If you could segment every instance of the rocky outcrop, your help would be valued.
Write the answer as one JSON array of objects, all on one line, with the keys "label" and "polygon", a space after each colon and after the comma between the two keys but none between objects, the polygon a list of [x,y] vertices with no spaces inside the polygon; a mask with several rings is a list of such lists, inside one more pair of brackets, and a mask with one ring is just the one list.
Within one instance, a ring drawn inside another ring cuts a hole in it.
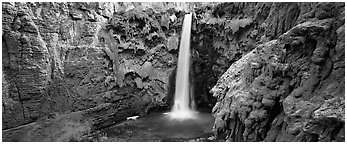
[{"label": "rocky outcrop", "polygon": [[[193,22],[192,37],[192,53],[193,61],[192,68],[194,72],[194,83],[196,100],[197,106],[212,109],[216,101],[216,99],[208,92],[215,84],[220,76],[227,70],[230,65],[255,47],[258,33],[255,29],[260,20],[253,20],[255,13],[251,13],[249,7],[255,8],[262,4],[248,3],[224,3],[218,4],[215,3],[211,4],[207,4],[201,7],[196,8],[194,12],[195,18]],[[259,11],[258,14],[267,12]]]},{"label": "rocky outcrop", "polygon": [[51,64],[49,61],[49,51],[46,44],[40,34],[38,27],[28,12],[27,7],[20,8],[16,11],[12,4],[3,4],[4,9],[3,26],[4,24],[3,33],[3,51],[5,54],[3,57],[4,61],[3,68],[9,69],[2,74],[7,81],[8,87],[5,91],[5,96],[14,103],[3,106],[4,123],[3,121],[4,129],[10,125],[14,125],[16,126],[30,121],[30,119],[37,119],[40,115],[40,104],[43,102],[44,92],[48,89],[48,85],[51,78],[50,75],[51,71],[50,70]]},{"label": "rocky outcrop", "polygon": [[[5,141],[16,141],[19,135],[24,137],[19,141],[75,141],[62,133],[72,131],[68,135],[79,137],[93,130],[104,128],[134,115],[142,115],[154,108],[166,109],[170,104],[174,87],[167,88],[174,77],[182,22],[185,11],[193,12],[191,52],[194,93],[198,108],[211,109],[216,119],[214,129],[215,134],[218,139],[230,141],[344,141],[344,3],[184,3],[18,3],[3,3],[2,5],[3,77],[2,81],[3,95],[3,136]],[[45,134],[53,132],[56,138]],[[50,121],[39,121],[48,117]],[[74,127],[76,131],[67,128]]]},{"label": "rocky outcrop", "polygon": [[[344,141],[344,108],[345,104],[344,91],[344,42],[344,22],[344,3],[298,3],[282,4],[273,3],[270,9],[270,13],[264,22],[264,26],[271,26],[265,30],[265,36],[259,41],[261,44],[230,66],[210,92],[217,98],[217,102],[213,109],[215,119],[214,132],[218,139],[229,141]],[[294,15],[291,11],[303,10],[308,7],[310,11],[301,11]],[[281,9],[279,15],[273,12]],[[280,17],[284,19],[275,18]]]},{"label": "rocky outcrop", "polygon": [[88,113],[93,120],[91,127],[96,130],[133,115],[142,115],[152,108],[161,107],[167,108],[168,78],[174,69],[177,60],[178,42],[184,10],[191,9],[189,5],[178,3],[51,3],[32,3],[2,3],[3,11],[3,123],[3,129],[7,129],[59,114],[96,108],[106,110],[101,112]]}]

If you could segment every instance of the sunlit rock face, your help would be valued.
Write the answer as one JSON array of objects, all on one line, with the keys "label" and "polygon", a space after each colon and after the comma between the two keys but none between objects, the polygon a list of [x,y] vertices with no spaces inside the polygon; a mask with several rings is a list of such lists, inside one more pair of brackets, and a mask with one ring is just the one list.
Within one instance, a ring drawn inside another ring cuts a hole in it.
[{"label": "sunlit rock face", "polygon": [[[220,78],[215,86],[211,89],[211,93],[217,98],[217,102],[212,111],[215,117],[214,132],[218,139],[229,141],[344,141],[345,107],[344,76],[344,37],[344,3],[273,3],[269,8],[269,14],[260,27],[267,27],[259,43],[254,49],[232,64],[227,71]],[[299,12],[293,16],[292,12]]]}]

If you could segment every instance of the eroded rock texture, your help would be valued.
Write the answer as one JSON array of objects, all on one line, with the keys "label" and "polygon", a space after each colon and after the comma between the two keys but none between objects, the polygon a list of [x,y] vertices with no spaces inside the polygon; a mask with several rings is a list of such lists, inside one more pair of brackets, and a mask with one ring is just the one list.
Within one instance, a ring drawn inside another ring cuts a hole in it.
[{"label": "eroded rock texture", "polygon": [[3,12],[2,47],[3,57],[3,129],[11,128],[35,121],[41,118],[53,117],[57,114],[61,114],[90,109],[85,118],[91,119],[91,128],[98,129],[107,126],[133,115],[144,115],[150,108],[167,107],[168,78],[176,66],[179,36],[184,12],[174,7],[181,6],[183,11],[185,5],[172,3],[168,4],[162,3],[48,3],[4,3],[2,4]]},{"label": "eroded rock texture", "polygon": [[[269,7],[266,3],[263,7],[269,8],[267,17],[260,16],[254,19],[263,19],[264,23],[260,25],[259,30],[265,30],[259,44],[253,50],[231,65],[218,81],[211,91],[218,100],[212,111],[216,119],[213,130],[218,139],[229,141],[344,141],[345,108],[344,61],[344,3],[274,3]],[[258,9],[254,11],[262,11],[266,9]]]},{"label": "eroded rock texture", "polygon": [[[174,78],[182,22],[185,12],[194,12],[191,41],[192,71],[195,98],[198,108],[211,109],[216,119],[214,129],[217,139],[231,141],[344,141],[344,135],[344,31],[344,3],[183,3],[9,3],[3,2],[2,7],[2,37],[3,71],[2,75],[3,117],[3,141],[65,141],[78,140],[88,132],[109,126],[133,115],[142,115],[154,108],[169,108],[174,87],[167,88]],[[78,139],[71,139],[70,135],[75,135]],[[49,121],[39,121],[48,117]]]},{"label": "eroded rock texture", "polygon": [[[216,83],[218,79],[228,68],[231,64],[239,59],[253,49],[259,40],[262,33],[256,29],[258,24],[265,20],[255,19],[256,14],[250,10],[256,7],[261,7],[262,11],[257,12],[257,15],[263,14],[265,18],[268,14],[269,3],[263,3],[259,4],[253,3],[223,3],[219,4],[215,3],[209,5],[205,5],[196,8],[194,12],[195,16],[192,33],[192,55],[193,59],[194,83],[195,89],[194,93],[196,97],[196,102],[198,106],[210,107],[211,110],[216,101],[216,99],[212,97],[209,91]],[[261,16],[256,17],[260,18]]]}]

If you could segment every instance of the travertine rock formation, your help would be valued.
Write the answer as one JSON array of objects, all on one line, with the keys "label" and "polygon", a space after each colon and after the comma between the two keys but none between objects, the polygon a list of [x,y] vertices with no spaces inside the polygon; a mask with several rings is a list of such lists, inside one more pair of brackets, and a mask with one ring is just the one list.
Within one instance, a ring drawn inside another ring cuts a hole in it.
[{"label": "travertine rock formation", "polygon": [[[126,118],[128,116],[145,114],[149,109],[167,105],[168,78],[176,64],[178,41],[182,18],[181,10],[173,7],[182,6],[182,11],[185,5],[177,3],[88,3],[2,3],[3,11],[3,118],[3,130],[35,121],[40,118],[53,116],[59,114],[88,109],[106,104],[110,110],[93,117],[95,127],[100,128]],[[179,32],[173,36],[173,31]]]},{"label": "travertine rock formation", "polygon": [[[344,78],[344,3],[300,3],[280,4],[276,3],[271,5],[270,13],[262,25],[266,26],[264,37],[268,39],[250,52],[234,63],[218,81],[211,91],[218,100],[213,110],[215,118],[214,132],[217,137],[228,141],[344,141],[344,126],[345,122],[344,109],[345,105]],[[292,14],[292,9],[301,9],[298,14]],[[303,12],[307,7],[311,10]]]},{"label": "travertine rock formation", "polygon": [[344,3],[160,3],[92,3],[19,3],[3,2],[2,7],[2,54],[2,58],[3,140],[10,141],[78,141],[89,132],[106,127],[123,120],[128,116],[143,115],[152,109],[169,109],[174,87],[169,87],[174,78],[182,22],[185,12],[193,12],[193,18],[191,42],[192,70],[194,93],[198,108],[211,110],[216,119],[213,129],[217,140],[228,141],[344,141],[344,49],[345,45],[344,36]]}]

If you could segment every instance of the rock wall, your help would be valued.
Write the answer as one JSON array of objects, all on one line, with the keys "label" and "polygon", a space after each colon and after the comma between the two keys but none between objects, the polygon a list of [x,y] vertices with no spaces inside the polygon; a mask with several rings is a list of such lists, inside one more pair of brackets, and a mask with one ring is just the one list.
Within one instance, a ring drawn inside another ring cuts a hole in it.
[{"label": "rock wall", "polygon": [[[249,14],[243,11],[248,10],[238,6],[242,3],[222,3],[220,4],[214,3],[198,7],[194,10],[195,18],[193,22],[192,39],[192,51],[193,63],[192,68],[194,72],[194,85],[195,89],[194,93],[196,97],[198,107],[203,107],[208,108],[211,110],[216,102],[216,98],[212,97],[209,91],[216,83],[218,79],[228,68],[232,63],[239,59],[245,54],[255,47],[256,38],[247,36],[255,32],[254,29],[255,26],[250,18],[253,14]],[[233,15],[232,10],[238,12],[237,15]],[[254,2],[249,4],[254,5]]]},{"label": "rock wall", "polygon": [[179,3],[73,3],[66,2],[56,3],[19,3],[4,3],[2,4],[3,14],[3,27],[2,31],[3,53],[3,129],[11,128],[45,118],[53,117],[56,115],[95,108],[107,110],[90,112],[93,128],[98,129],[109,125],[133,115],[142,115],[152,108],[160,107],[167,108],[168,78],[176,66],[178,47],[178,42],[184,10],[192,9],[190,5]]},{"label": "rock wall", "polygon": [[[233,63],[221,77],[211,91],[217,102],[212,111],[216,119],[213,129],[217,139],[229,141],[344,141],[344,126],[345,122],[344,109],[345,105],[344,78],[344,3],[253,3],[254,7],[250,6],[251,12],[256,12],[255,17],[249,18],[257,25],[254,31],[258,45],[248,53],[244,53],[242,58]],[[222,18],[228,11],[221,9],[218,14]],[[233,18],[241,12],[236,10],[232,12]],[[230,4],[239,6],[250,5],[246,3]],[[247,13],[247,8],[243,13]]]},{"label": "rock wall", "polygon": [[[170,79],[174,79],[182,21],[185,11],[193,12],[192,39],[191,38],[192,72],[195,98],[198,108],[211,109],[216,119],[214,129],[217,139],[231,141],[344,141],[344,3],[175,3],[3,3],[2,5],[3,77],[3,129],[7,129],[5,136],[7,140],[23,135],[39,137],[31,132],[40,129],[45,133],[51,129],[41,129],[50,124],[42,123],[30,123],[41,119],[58,117],[55,120],[63,120],[70,115],[79,115],[68,119],[82,126],[82,135],[92,129],[101,129],[133,115],[142,115],[155,108],[165,109],[169,108],[173,87],[169,87]],[[47,136],[47,141],[63,140]],[[32,124],[16,129],[10,129],[27,123]],[[54,129],[60,129],[61,125],[57,125]]]}]

